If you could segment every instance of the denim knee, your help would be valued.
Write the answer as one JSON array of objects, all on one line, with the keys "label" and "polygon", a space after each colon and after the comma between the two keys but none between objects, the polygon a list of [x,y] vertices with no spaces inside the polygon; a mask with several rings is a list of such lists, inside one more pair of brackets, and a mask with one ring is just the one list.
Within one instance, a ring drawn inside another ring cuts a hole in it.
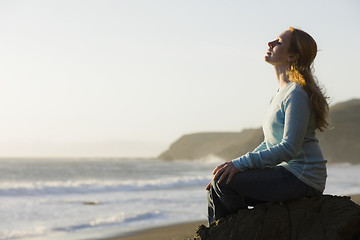
[{"label": "denim knee", "polygon": [[212,180],[211,187],[213,189],[213,193],[217,195],[217,197],[225,208],[229,211],[234,212],[241,208],[245,208],[246,207],[244,201],[244,196],[240,194],[234,189],[232,188],[231,184],[226,184],[227,177],[220,183],[219,184],[218,179]]},{"label": "denim knee", "polygon": [[235,192],[233,188],[232,188],[230,184],[226,184],[228,177],[226,177],[219,183],[218,181],[220,177],[216,178],[218,179],[213,179],[211,183],[211,187],[213,187],[217,194],[234,194]]}]

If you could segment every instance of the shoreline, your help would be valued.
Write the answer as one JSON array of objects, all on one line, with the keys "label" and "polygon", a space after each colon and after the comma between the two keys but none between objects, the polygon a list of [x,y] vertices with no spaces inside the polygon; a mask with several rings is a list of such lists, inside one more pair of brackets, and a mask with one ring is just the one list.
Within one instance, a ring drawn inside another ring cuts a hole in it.
[{"label": "shoreline", "polygon": [[[143,239],[150,240],[184,240],[193,238],[198,227],[198,226],[202,224],[207,225],[207,219],[202,221],[196,221],[176,224],[165,226],[156,227],[132,232],[124,236],[113,237],[102,239],[105,240],[145,240]],[[349,195],[352,201],[359,205],[360,205],[360,194]]]},{"label": "shoreline", "polygon": [[175,224],[164,226],[155,227],[137,231],[131,232],[125,235],[112,237],[103,239],[104,240],[144,240],[142,239],[151,240],[182,240],[192,238],[195,234],[196,229],[197,230],[198,226],[202,224],[206,225],[208,220],[201,220],[199,221],[194,221]]}]

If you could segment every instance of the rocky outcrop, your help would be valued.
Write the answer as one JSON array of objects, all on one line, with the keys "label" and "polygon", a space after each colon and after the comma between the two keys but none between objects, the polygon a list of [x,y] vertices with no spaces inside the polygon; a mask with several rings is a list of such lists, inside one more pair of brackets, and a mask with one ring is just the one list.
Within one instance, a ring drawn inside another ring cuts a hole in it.
[{"label": "rocky outcrop", "polygon": [[349,197],[341,197],[326,195],[317,197],[300,199],[287,202],[257,205],[252,209],[244,209],[235,214],[228,216],[213,223],[208,228],[201,224],[193,240],[296,240],[360,240],[360,206],[351,201]]},{"label": "rocky outcrop", "polygon": [[[246,129],[240,132],[211,132],[188,134],[183,136],[173,143],[168,149],[159,156],[160,159],[168,160],[181,159],[195,159],[204,158],[211,154],[226,160],[231,160],[253,150],[263,139],[263,135],[261,127],[256,129]],[[360,129],[359,125],[360,119],[360,99],[354,99],[349,101],[340,103],[330,107],[330,127],[324,132],[317,135],[325,158],[330,163],[342,163],[340,162],[360,163]]]},{"label": "rocky outcrop", "polygon": [[360,128],[359,124],[360,120],[360,99],[354,99],[349,101],[336,104],[330,108],[330,113],[329,117],[330,125],[326,131],[318,134],[318,138],[325,157],[330,163],[347,162],[358,164],[360,163]]},{"label": "rocky outcrop", "polygon": [[217,132],[197,133],[185,135],[180,138],[170,146],[168,150],[161,154],[158,158],[165,160],[186,159],[190,160],[203,158],[212,155],[225,159],[233,157],[234,158],[238,156],[242,153],[248,151],[248,149],[254,149],[263,139],[262,129],[246,129],[241,132]]}]

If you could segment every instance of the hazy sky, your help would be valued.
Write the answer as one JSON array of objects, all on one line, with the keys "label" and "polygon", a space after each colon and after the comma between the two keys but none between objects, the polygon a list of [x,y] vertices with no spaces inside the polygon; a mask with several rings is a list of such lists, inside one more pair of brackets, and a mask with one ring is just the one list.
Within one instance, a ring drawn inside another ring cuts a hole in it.
[{"label": "hazy sky", "polygon": [[360,2],[356,0],[326,1],[287,1],[142,0],[95,1],[91,0],[0,1],[0,156],[157,156],[182,134],[207,131],[239,131],[245,128],[260,127],[271,96],[277,91],[277,85],[273,68],[263,60],[267,49],[267,42],[274,39],[290,26],[298,27],[310,33],[317,42],[320,50],[315,63],[316,75],[330,97],[332,104],[354,98],[360,98],[359,58],[360,54]]}]

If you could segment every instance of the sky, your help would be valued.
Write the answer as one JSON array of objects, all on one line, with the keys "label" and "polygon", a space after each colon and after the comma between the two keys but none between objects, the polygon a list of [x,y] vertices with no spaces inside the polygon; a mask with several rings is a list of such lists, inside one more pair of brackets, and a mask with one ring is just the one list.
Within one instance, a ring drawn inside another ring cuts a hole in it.
[{"label": "sky", "polygon": [[273,67],[264,61],[268,43],[291,26],[299,28],[311,34],[317,42],[319,51],[314,63],[316,76],[330,98],[331,105],[354,98],[360,98],[359,58],[360,54],[360,2],[356,0],[335,1],[331,0],[275,1],[155,0],[76,0],[48,0],[8,1],[0,0],[0,157],[155,157],[168,148],[170,144],[184,134],[200,132],[233,132],[248,128],[257,128],[261,126],[269,101],[278,88]]}]

